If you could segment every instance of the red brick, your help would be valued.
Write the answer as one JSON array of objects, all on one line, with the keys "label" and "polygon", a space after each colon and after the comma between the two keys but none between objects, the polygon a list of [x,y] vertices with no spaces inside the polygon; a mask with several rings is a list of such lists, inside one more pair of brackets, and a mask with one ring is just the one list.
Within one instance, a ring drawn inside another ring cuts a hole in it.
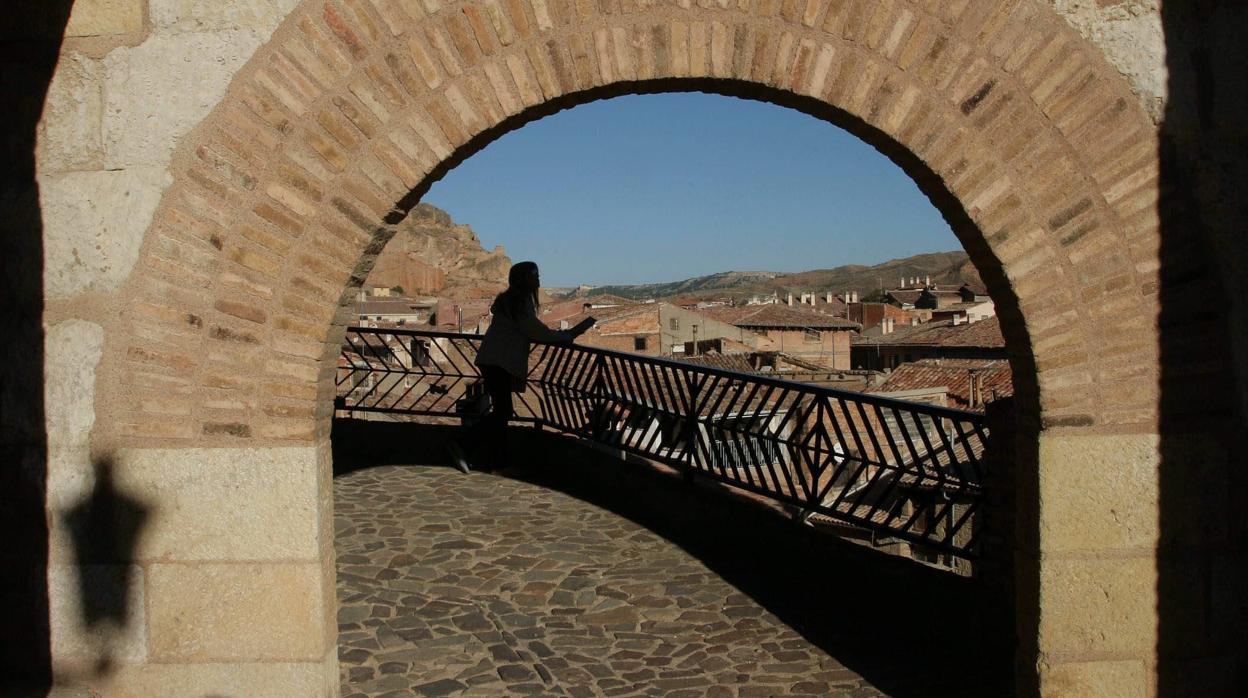
[{"label": "red brick", "polygon": [[250,85],[238,88],[238,93],[241,100],[249,109],[265,123],[283,134],[288,134],[294,129],[290,116],[261,85]]},{"label": "red brick", "polygon": [[428,87],[435,88],[442,83],[441,73],[434,59],[428,46],[419,38],[411,38],[408,43],[409,52],[422,78]]},{"label": "red brick", "polygon": [[436,98],[425,105],[429,114],[447,141],[456,146],[463,144],[468,139],[460,123],[452,116],[452,110],[448,109],[444,102]]},{"label": "red brick", "polygon": [[381,30],[374,13],[374,8],[361,0],[341,0],[350,11],[361,33],[369,44],[376,45],[383,37]]},{"label": "red brick", "polygon": [[295,67],[319,90],[325,90],[336,83],[336,77],[332,68],[320,57],[315,54],[301,38],[296,36],[282,44],[279,50],[281,55]]},{"label": "red brick", "polygon": [[[420,10],[417,2],[413,1],[404,3],[393,0],[369,0],[379,15],[392,36],[399,36],[413,24],[413,20],[423,17],[424,12]],[[414,17],[406,12],[405,4],[419,13]]]},{"label": "red brick", "polygon": [[462,75],[463,69],[452,45],[448,39],[444,29],[436,25],[426,27],[425,36],[445,71],[452,76]]},{"label": "red brick", "polygon": [[[391,78],[392,72],[377,65],[371,64],[364,67],[364,71],[378,91],[387,101],[391,107],[400,109],[408,103],[405,90]],[[378,114],[379,118],[385,118]]]},{"label": "red brick", "polygon": [[305,142],[334,170],[340,172],[346,168],[347,161],[342,152],[335,147],[325,138],[318,133],[309,131],[304,136]]},{"label": "red brick", "polygon": [[353,66],[347,54],[331,39],[308,17],[302,17],[297,21],[297,25],[307,40],[307,44],[324,63],[340,76],[344,76],[348,74]]},{"label": "red brick", "polygon": [[238,227],[238,232],[244,237],[280,255],[286,252],[290,246],[293,239],[272,234],[261,228],[247,224],[243,224]]},{"label": "red brick", "polygon": [[320,202],[323,198],[323,189],[321,184],[307,172],[287,164],[283,163],[278,165],[276,173],[278,180],[292,187],[313,201]]},{"label": "red brick", "polygon": [[461,60],[464,64],[471,65],[476,63],[479,57],[479,49],[474,38],[470,34],[466,19],[462,16],[448,15],[445,20],[446,29],[451,41],[458,53]]},{"label": "red brick", "polygon": [[199,364],[192,355],[167,352],[144,346],[129,346],[126,355],[129,360],[141,363],[155,364],[179,371],[189,372]]},{"label": "red brick", "polygon": [[326,2],[323,6],[323,17],[332,34],[337,38],[356,60],[361,60],[368,54],[368,50],[354,29],[330,3]]},{"label": "red brick", "polygon": [[369,111],[375,118],[384,123],[390,119],[390,110],[383,101],[384,97],[379,96],[372,80],[358,79],[349,84],[349,89]]},{"label": "red brick", "polygon": [[484,55],[492,55],[495,50],[492,34],[480,8],[474,5],[464,5],[462,10],[475,39],[479,47]]},{"label": "red brick", "polygon": [[316,122],[340,145],[349,151],[359,146],[359,138],[356,131],[344,120],[332,111],[323,110],[316,115]]},{"label": "red brick", "polygon": [[415,165],[408,160],[404,154],[388,141],[382,140],[373,145],[373,152],[377,157],[395,176],[399,178],[408,189],[414,188],[422,179],[422,174],[415,169]]},{"label": "red brick", "polygon": [[584,89],[597,84],[596,77],[597,73],[592,49],[586,42],[583,36],[576,34],[568,36],[568,47],[572,60],[572,66],[578,87]]},{"label": "red brick", "polygon": [[212,436],[225,436],[239,438],[250,438],[252,434],[251,428],[248,424],[235,422],[222,423],[214,422],[209,422],[202,425],[202,430],[205,435]]},{"label": "red brick", "polygon": [[267,315],[263,309],[253,305],[235,302],[222,299],[218,300],[214,303],[214,308],[222,313],[260,324],[264,324],[267,319]]},{"label": "red brick", "polygon": [[200,145],[195,150],[197,157],[215,171],[217,175],[239,188],[249,191],[255,188],[256,179],[246,168],[235,161],[209,145]]},{"label": "red brick", "polygon": [[509,15],[517,33],[522,40],[526,40],[532,37],[533,30],[526,11],[524,3],[520,0],[504,0],[506,4]]},{"label": "red brick", "polygon": [[252,208],[253,212],[279,229],[293,237],[297,237],[303,232],[303,224],[293,212],[281,205],[261,201]]},{"label": "red brick", "polygon": [[342,190],[362,203],[375,214],[378,223],[391,209],[393,204],[392,200],[387,200],[381,193],[374,189],[372,183],[365,179],[357,177],[344,180],[341,184]]},{"label": "red brick", "polygon": [[280,316],[274,319],[274,325],[277,329],[299,335],[318,342],[323,341],[325,334],[325,330],[324,326],[320,324],[304,322],[288,316]]}]

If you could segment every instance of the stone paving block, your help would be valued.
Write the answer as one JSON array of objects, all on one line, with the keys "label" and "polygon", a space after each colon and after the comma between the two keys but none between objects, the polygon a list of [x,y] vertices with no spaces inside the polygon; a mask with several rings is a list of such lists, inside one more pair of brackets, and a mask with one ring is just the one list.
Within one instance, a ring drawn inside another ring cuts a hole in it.
[{"label": "stone paving block", "polygon": [[[555,695],[715,695],[726,670],[738,691],[727,695],[815,694],[829,682],[823,667],[840,665],[693,558],[632,522],[556,492],[499,477],[474,475],[467,478],[442,468],[384,467],[354,472],[335,481],[341,680],[342,695]],[[861,695],[882,695],[849,671]],[[487,595],[475,583],[487,579],[497,583]]]}]

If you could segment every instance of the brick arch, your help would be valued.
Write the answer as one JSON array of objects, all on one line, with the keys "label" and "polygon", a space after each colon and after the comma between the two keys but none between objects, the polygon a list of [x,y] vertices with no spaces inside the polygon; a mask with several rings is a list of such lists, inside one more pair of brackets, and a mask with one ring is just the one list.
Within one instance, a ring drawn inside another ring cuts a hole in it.
[{"label": "brick arch", "polygon": [[[133,399],[150,384],[161,400],[145,413],[142,399],[118,400],[101,426],[121,443],[192,439],[202,443],[236,444],[240,440],[308,440],[325,429],[312,390],[342,291],[359,282],[394,224],[447,167],[505,130],[554,109],[612,94],[670,89],[706,89],[787,103],[846,126],[897,160],[933,198],[988,278],[994,296],[1018,317],[1006,318],[1017,362],[1035,359],[1041,416],[1049,426],[1089,427],[1150,424],[1156,360],[1150,348],[1156,281],[1147,261],[1155,248],[1155,153],[1147,136],[1151,124],[1118,76],[1093,49],[1040,3],[747,3],[727,9],[658,5],[644,9],[550,0],[449,4],[430,14],[415,3],[390,0],[307,1],[297,9],[234,81],[225,98],[175,155],[175,176],[146,237],[122,323],[140,342],[112,341],[109,377]],[[149,380],[172,375],[189,388],[182,399]],[[1101,394],[1094,380],[1112,379],[1113,394]],[[228,397],[206,403],[199,389]]]},{"label": "brick arch", "polygon": [[347,296],[364,278],[395,224],[448,167],[503,133],[545,113],[613,94],[696,89],[745,96],[802,109],[853,131],[903,165],[949,219],[997,301],[1032,420],[1051,430],[1145,433],[1155,431],[1157,392],[1157,160],[1153,126],[1115,69],[1039,0],[1008,2],[845,2],[770,0],[691,4],[563,0],[502,0],[474,3],[397,0],[305,0],[237,76],[220,104],[174,154],[174,179],[145,238],[118,325],[107,334],[96,440],[111,446],[229,447],[323,442],[328,433],[332,366]]}]

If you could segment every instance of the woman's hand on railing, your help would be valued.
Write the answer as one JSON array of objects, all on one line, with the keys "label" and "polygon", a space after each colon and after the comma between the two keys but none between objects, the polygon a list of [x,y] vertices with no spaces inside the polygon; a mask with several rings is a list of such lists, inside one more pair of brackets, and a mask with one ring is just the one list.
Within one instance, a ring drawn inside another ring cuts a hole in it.
[{"label": "woman's hand on railing", "polygon": [[596,318],[591,316],[586,318],[576,325],[568,330],[573,339],[583,334],[596,324]]}]

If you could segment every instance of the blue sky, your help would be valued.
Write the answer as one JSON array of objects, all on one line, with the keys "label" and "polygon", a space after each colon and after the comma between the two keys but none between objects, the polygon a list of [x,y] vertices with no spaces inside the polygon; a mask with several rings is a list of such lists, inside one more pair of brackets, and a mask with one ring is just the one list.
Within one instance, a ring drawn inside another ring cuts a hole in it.
[{"label": "blue sky", "polygon": [[501,137],[436,182],[423,200],[447,211],[455,221],[471,225],[487,249],[502,243],[513,261],[537,260],[546,286],[669,281],[726,270],[797,271],[858,263],[871,264],[917,253],[960,249],[960,244],[934,207],[898,167],[859,139],[830,124],[793,110],[759,102],[697,93],[625,96],[587,104],[549,116]]}]

